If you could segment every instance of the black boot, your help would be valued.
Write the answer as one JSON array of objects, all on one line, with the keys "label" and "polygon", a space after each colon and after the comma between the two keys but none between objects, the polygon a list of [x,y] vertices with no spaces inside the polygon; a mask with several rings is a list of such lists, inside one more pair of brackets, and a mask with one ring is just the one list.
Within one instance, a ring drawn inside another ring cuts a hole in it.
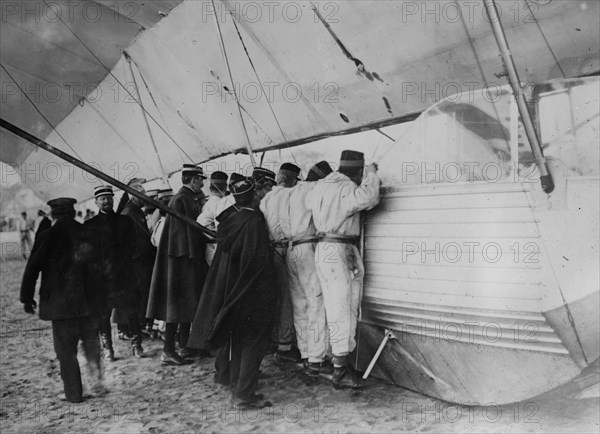
[{"label": "black boot", "polygon": [[109,361],[115,361],[113,346],[112,341],[112,337],[110,333],[100,333],[100,337],[101,341],[103,359]]},{"label": "black boot", "polygon": [[334,367],[332,379],[332,383],[335,389],[339,389],[348,388],[357,389],[361,387],[360,380],[354,371],[350,366],[344,366],[340,367]]}]

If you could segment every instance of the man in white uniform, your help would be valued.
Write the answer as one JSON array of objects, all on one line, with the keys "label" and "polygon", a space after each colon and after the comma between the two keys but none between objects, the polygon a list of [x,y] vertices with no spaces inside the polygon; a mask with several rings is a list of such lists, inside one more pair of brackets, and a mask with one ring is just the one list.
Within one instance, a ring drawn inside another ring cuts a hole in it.
[{"label": "man in white uniform", "polygon": [[317,275],[314,258],[317,239],[311,211],[305,204],[307,194],[312,191],[318,180],[323,178],[333,171],[326,160],[318,163],[310,169],[305,182],[300,182],[294,187],[290,189],[287,202],[288,206],[287,212],[288,218],[282,220],[281,229],[285,237],[290,240],[290,247],[286,255],[289,288],[293,310],[294,324],[298,346],[302,359],[306,361],[305,370],[306,374],[312,377],[318,377],[320,373],[331,373],[332,366],[325,358],[328,352],[327,324],[321,286]]},{"label": "man in white uniform", "polygon": [[364,270],[361,255],[356,245],[360,234],[360,211],[372,209],[379,201],[380,180],[377,174],[377,168],[374,163],[366,167],[363,179],[364,157],[363,153],[352,151],[342,151],[339,171],[332,173],[317,183],[313,190],[306,197],[306,207],[311,209],[318,239],[315,255],[316,268],[323,292],[327,320],[330,326],[330,340],[333,354],[334,372],[332,380],[334,387],[351,387],[356,388],[360,386],[358,379],[348,364],[348,354],[354,350],[356,345],[355,337],[359,304],[362,293]]},{"label": "man in white uniform", "polygon": [[270,242],[276,252],[274,262],[277,282],[280,288],[279,317],[279,322],[274,333],[274,341],[279,345],[275,356],[280,362],[300,362],[301,358],[298,349],[292,349],[295,335],[293,311],[290,294],[286,256],[289,244],[289,239],[283,231],[283,226],[289,226],[290,210],[290,202],[289,197],[291,189],[298,182],[300,171],[299,167],[291,163],[283,163],[275,179],[277,185],[271,188],[260,201],[260,210],[264,214],[270,237]]},{"label": "man in white uniform", "polygon": [[[197,219],[197,222],[201,225],[211,230],[216,231],[216,226],[215,222],[217,209],[222,198],[225,197],[227,190],[227,174],[221,171],[216,171],[211,174],[209,190],[211,194],[204,205],[200,214]],[[216,250],[216,239],[210,239],[212,240],[207,240],[205,256],[208,265],[211,266]]]}]

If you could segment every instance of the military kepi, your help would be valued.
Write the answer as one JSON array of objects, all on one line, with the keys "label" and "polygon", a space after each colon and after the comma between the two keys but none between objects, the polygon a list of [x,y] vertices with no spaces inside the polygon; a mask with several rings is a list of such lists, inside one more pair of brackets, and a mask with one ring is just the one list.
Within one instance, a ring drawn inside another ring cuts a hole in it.
[{"label": "military kepi", "polygon": [[77,202],[76,199],[72,198],[61,197],[61,198],[52,199],[46,203],[51,207],[51,212],[55,217],[61,215],[65,214],[74,213],[74,206]]},{"label": "military kepi", "polygon": [[62,198],[59,198],[53,199],[47,202],[47,203],[51,208],[62,207],[72,207],[77,203],[76,199],[72,198],[60,197]]},{"label": "military kepi", "polygon": [[182,174],[184,175],[199,176],[204,179],[206,179],[206,177],[203,172],[203,169],[199,166],[192,164],[184,164],[182,168]]},{"label": "military kepi", "polygon": [[300,179],[299,177],[301,169],[296,165],[292,163],[283,163],[280,168],[280,173],[292,178]]},{"label": "military kepi", "polygon": [[229,177],[229,186],[231,186],[237,182],[242,181],[240,180],[244,180],[247,178],[245,176],[239,173],[235,172],[233,172]]},{"label": "military kepi", "polygon": [[157,199],[161,199],[170,198],[174,195],[174,193],[172,189],[163,189],[159,191],[157,195]]},{"label": "military kepi", "polygon": [[241,201],[246,200],[254,194],[255,188],[255,181],[251,178],[247,178],[243,180],[238,181],[231,186],[232,193],[237,203]]},{"label": "military kepi", "polygon": [[364,167],[364,153],[350,150],[345,150],[341,152],[340,167],[353,168]]},{"label": "military kepi", "polygon": [[224,186],[227,184],[227,180],[228,178],[227,174],[221,171],[216,171],[211,174],[210,179],[210,183],[213,184],[217,185]]},{"label": "military kepi", "polygon": [[257,167],[253,169],[252,177],[256,182],[261,183],[265,181],[268,181],[272,183],[272,184],[276,184],[276,180],[274,172],[268,169],[260,167]]},{"label": "military kepi", "polygon": [[94,194],[95,198],[106,195],[114,195],[113,189],[111,185],[103,185],[95,187]]},{"label": "military kepi", "polygon": [[326,177],[328,175],[333,171],[328,162],[324,160],[315,164],[309,171],[306,178],[306,181],[313,182]]}]

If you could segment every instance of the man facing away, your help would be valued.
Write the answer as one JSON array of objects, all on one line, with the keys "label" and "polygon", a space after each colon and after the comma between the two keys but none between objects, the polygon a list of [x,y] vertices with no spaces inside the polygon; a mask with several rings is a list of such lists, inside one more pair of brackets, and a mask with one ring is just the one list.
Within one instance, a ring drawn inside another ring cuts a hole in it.
[{"label": "man facing away", "polygon": [[[208,268],[205,259],[205,239],[199,231],[171,215],[167,215],[160,240],[152,277],[146,317],[166,321],[164,345],[160,360],[162,364],[183,365],[190,363],[187,358],[197,354],[185,347],[189,337],[191,323],[194,317]],[[182,188],[173,197],[167,206],[195,221],[200,212],[195,199],[202,188],[205,177],[202,168],[191,164],[185,164],[182,170]],[[176,353],[175,340],[178,331],[180,352]]]},{"label": "man facing away", "polygon": [[77,200],[69,198],[58,198],[48,202],[55,225],[39,234],[34,252],[27,263],[22,282],[20,298],[26,312],[33,315],[36,304],[34,297],[36,282],[40,272],[42,276],[39,298],[40,304],[39,319],[52,321],[53,345],[60,364],[60,369],[66,400],[76,403],[83,401],[81,375],[77,355],[78,342],[82,341],[89,370],[94,382],[91,392],[98,393],[107,392],[102,383],[102,375],[100,363],[99,324],[99,308],[104,302],[101,298],[101,294],[95,293],[90,282],[90,265],[94,260],[94,247],[83,226],[74,220],[75,214],[74,205]]},{"label": "man facing away", "polygon": [[33,227],[34,236],[37,238],[38,232],[40,233],[47,229],[51,227],[51,222],[50,220],[44,211],[40,209],[39,211],[38,209],[38,216],[34,222]]},{"label": "man facing away", "polygon": [[[217,217],[226,210],[235,204],[235,200],[233,194],[228,194],[221,198],[215,207],[213,221],[214,227],[218,229],[219,220]],[[229,191],[231,191],[231,186],[237,182],[241,181],[247,178],[241,174],[234,172],[229,176],[228,187]]]},{"label": "man facing away", "polygon": [[315,249],[317,241],[316,230],[313,223],[311,210],[305,206],[306,197],[314,188],[318,180],[323,178],[333,171],[326,161],[322,161],[314,165],[309,171],[305,182],[300,182],[294,187],[289,190],[288,209],[289,217],[283,223],[281,227],[284,236],[290,240],[290,246],[286,258],[289,283],[289,287],[298,347],[302,358],[305,362],[305,373],[312,377],[318,377],[320,373],[331,374],[332,366],[326,357],[330,352],[328,338],[328,330],[322,291],[315,265]]},{"label": "man facing away", "polygon": [[295,338],[294,317],[288,281],[288,271],[286,263],[286,257],[289,243],[289,239],[283,231],[283,226],[289,226],[290,210],[291,205],[289,199],[290,191],[298,182],[300,171],[299,167],[291,163],[282,163],[275,179],[278,184],[271,188],[260,201],[260,209],[264,216],[269,230],[270,240],[275,252],[274,262],[277,279],[277,284],[280,290],[279,323],[277,329],[274,333],[274,339],[279,346],[275,355],[278,360],[284,362],[300,362],[301,358],[298,349],[292,347]]},{"label": "man facing away", "polygon": [[262,213],[256,209],[254,180],[248,179],[235,183],[232,188],[236,203],[219,216],[220,222],[217,231],[218,243],[213,265],[210,269],[193,324],[192,331],[188,345],[194,348],[220,348],[215,361],[215,383],[230,387],[234,403],[241,407],[262,408],[271,404],[261,395],[255,393],[258,384],[259,368],[262,360],[267,351],[278,293],[273,272],[272,255],[267,228]]},{"label": "man facing away", "polygon": [[322,289],[327,320],[335,332],[330,338],[333,355],[334,372],[332,380],[334,387],[360,387],[357,377],[348,365],[348,354],[354,350],[356,345],[355,337],[359,304],[361,300],[364,271],[362,259],[357,246],[360,233],[360,211],[373,208],[379,201],[380,180],[377,175],[377,168],[375,164],[367,165],[363,179],[364,157],[363,153],[352,151],[343,151],[341,155],[340,168],[317,183],[313,189],[306,197],[306,205],[312,212],[318,240],[315,252],[315,260],[317,272]]},{"label": "man facing away", "polygon": [[[209,190],[211,194],[202,208],[202,210],[197,219],[197,222],[201,225],[211,230],[215,231],[216,229],[215,220],[217,216],[217,209],[222,198],[226,196],[227,190],[227,174],[220,171],[216,171],[211,174]],[[208,265],[209,267],[212,263],[216,249],[216,240],[207,240],[205,256]]]},{"label": "man facing away", "polygon": [[96,283],[98,290],[105,293],[108,301],[107,308],[100,320],[100,334],[105,360],[115,361],[110,320],[111,309],[115,308],[123,311],[127,318],[129,331],[132,336],[131,346],[133,355],[138,358],[143,356],[142,336],[138,318],[138,300],[135,277],[131,269],[131,264],[135,246],[135,231],[134,224],[131,218],[114,212],[114,193],[111,185],[102,185],[95,188],[95,202],[99,210],[97,215],[84,223],[85,227],[92,231],[99,248],[100,259],[95,268],[97,275]]}]

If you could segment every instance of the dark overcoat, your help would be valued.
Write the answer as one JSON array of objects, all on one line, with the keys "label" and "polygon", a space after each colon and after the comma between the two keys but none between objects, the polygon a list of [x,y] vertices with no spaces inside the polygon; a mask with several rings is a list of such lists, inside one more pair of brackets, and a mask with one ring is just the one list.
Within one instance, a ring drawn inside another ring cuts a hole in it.
[{"label": "dark overcoat", "polygon": [[219,216],[219,224],[217,234],[217,248],[212,266],[210,268],[194,320],[188,346],[192,348],[204,348],[208,349],[224,345],[230,332],[238,332],[273,323],[279,291],[276,284],[273,263],[273,251],[269,244],[269,235],[264,217],[260,211],[231,207]]},{"label": "dark overcoat", "polygon": [[114,213],[101,213],[85,222],[84,226],[91,232],[96,242],[99,253],[99,260],[94,266],[96,291],[106,294],[109,307],[133,310],[137,310],[138,298],[135,288],[135,278],[131,264],[131,261],[135,247],[135,233],[134,222],[130,217]]},{"label": "dark overcoat", "polygon": [[[153,269],[146,317],[163,320],[169,323],[188,323],[193,320],[208,268],[205,259],[205,251],[206,241],[200,232],[179,219],[167,214],[165,221]],[[199,216],[199,209],[195,200],[195,193],[189,188],[184,185],[168,204],[170,208],[181,213],[194,220]]]},{"label": "dark overcoat", "polygon": [[[144,213],[141,207],[135,204],[130,200],[124,207],[121,214],[130,217],[134,223],[133,246],[129,269],[133,276],[131,280],[132,284],[131,290],[135,292],[138,302],[138,307],[143,306],[143,314],[145,314],[148,298],[153,267],[156,254],[156,249],[152,244],[150,240],[151,236]],[[117,323],[128,324],[127,312],[121,309],[116,309],[113,314],[113,321]]]},{"label": "dark overcoat", "polygon": [[40,272],[42,276],[39,297],[39,317],[43,320],[54,320],[71,319],[99,313],[105,302],[101,294],[96,293],[91,282],[92,277],[89,266],[96,260],[94,246],[86,229],[72,218],[63,217],[58,219],[52,227],[38,234],[36,241],[35,251],[28,260],[23,277],[20,295],[20,302],[25,303],[31,303],[34,299],[36,283]]}]

